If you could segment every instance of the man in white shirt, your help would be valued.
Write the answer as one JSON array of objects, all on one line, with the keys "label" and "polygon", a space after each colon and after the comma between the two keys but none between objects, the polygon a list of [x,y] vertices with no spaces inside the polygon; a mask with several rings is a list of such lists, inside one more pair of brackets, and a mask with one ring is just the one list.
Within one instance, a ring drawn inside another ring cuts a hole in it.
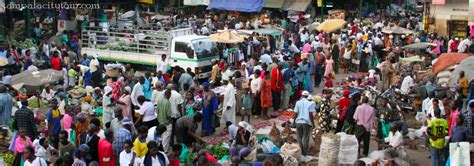
[{"label": "man in white shirt", "polygon": [[119,160],[119,165],[122,166],[136,166],[140,165],[141,161],[140,158],[136,157],[136,155],[132,148],[133,148],[133,143],[131,140],[127,140],[124,145],[124,150],[120,153]]},{"label": "man in white shirt", "polygon": [[273,63],[272,60],[271,56],[269,55],[269,51],[267,50],[265,50],[264,54],[260,56],[260,60],[267,64],[268,65],[272,64]]},{"label": "man in white shirt", "polygon": [[239,127],[232,123],[233,122],[228,121],[227,123],[226,121],[226,128],[228,132],[229,136],[229,141],[232,142],[233,142],[233,139],[234,141],[237,134],[238,130]]},{"label": "man in white shirt", "polygon": [[177,92],[176,88],[177,86],[173,84],[168,84],[166,89],[171,91],[171,94],[170,99],[172,116],[170,117],[178,119],[181,115],[179,109],[178,109],[180,105],[184,102],[184,100],[182,96],[179,92]]},{"label": "man in white shirt", "polygon": [[157,67],[156,71],[159,72],[157,71],[161,71],[162,74],[166,74],[167,72],[166,54],[162,54],[161,61],[160,59],[157,63]]},{"label": "man in white shirt", "polygon": [[443,117],[446,113],[445,112],[443,103],[439,100],[435,98],[431,98],[431,99],[428,98],[423,101],[422,110],[424,106],[425,111],[428,121],[429,121],[434,118],[435,118],[434,114],[434,110],[437,106],[439,108],[441,112],[440,112]]},{"label": "man in white shirt", "polygon": [[223,85],[226,85],[224,95],[223,106],[223,110],[221,118],[221,123],[225,123],[228,121],[235,123],[236,102],[236,90],[232,82],[233,81],[225,80],[224,78],[223,83]]},{"label": "man in white shirt", "polygon": [[204,35],[209,35],[209,31],[206,25],[202,25],[204,26],[201,28],[201,34]]},{"label": "man in white shirt", "polygon": [[468,37],[462,41],[460,43],[458,46],[458,51],[459,53],[463,53],[466,52],[469,47],[472,43],[471,39],[473,38],[470,36]]},{"label": "man in white shirt", "polygon": [[410,90],[414,85],[415,87],[414,80],[412,77],[412,75],[410,72],[403,80],[401,86],[401,92],[404,94],[409,94]]},{"label": "man in white shirt", "polygon": [[131,97],[132,104],[137,107],[139,107],[140,106],[137,100],[138,96],[144,95],[143,89],[142,85],[143,85],[145,81],[144,77],[139,77],[139,81],[135,84],[132,90]]}]

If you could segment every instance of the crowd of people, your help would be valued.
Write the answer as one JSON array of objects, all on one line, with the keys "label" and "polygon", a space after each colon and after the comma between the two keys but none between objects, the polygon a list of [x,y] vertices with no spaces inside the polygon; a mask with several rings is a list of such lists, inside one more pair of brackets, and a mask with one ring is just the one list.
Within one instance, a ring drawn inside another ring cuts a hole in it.
[{"label": "crowd of people", "polygon": [[[354,89],[374,84],[384,91],[394,85],[399,85],[402,92],[408,94],[424,81],[414,79],[414,71],[401,70],[399,58],[420,55],[433,60],[445,52],[468,53],[472,47],[474,31],[467,36],[452,37],[449,41],[441,35],[424,33],[415,22],[422,17],[415,14],[408,14],[404,17],[385,17],[382,9],[368,16],[376,24],[382,24],[376,28],[356,18],[350,19],[343,29],[330,33],[311,31],[304,27],[305,22],[303,18],[295,22],[288,19],[278,19],[282,32],[279,36],[253,34],[238,46],[236,59],[231,59],[227,52],[223,51],[220,60],[214,63],[209,81],[199,83],[191,69],[168,68],[165,55],[157,62],[156,71],[141,73],[126,63],[118,76],[107,76],[104,68],[105,64],[94,56],[80,54],[80,37],[72,31],[60,35],[61,43],[40,42],[38,51],[33,56],[30,50],[23,50],[14,46],[2,49],[2,56],[8,59],[7,67],[1,72],[0,97],[0,124],[5,134],[11,136],[9,149],[16,154],[15,165],[27,165],[60,164],[77,166],[89,165],[180,165],[180,155],[184,145],[191,147],[196,144],[205,145],[209,136],[214,135],[219,128],[224,128],[232,145],[230,154],[233,164],[240,162],[249,152],[248,148],[253,132],[251,121],[268,120],[272,114],[287,111],[295,112],[293,123],[296,129],[296,136],[302,152],[301,162],[309,161],[311,132],[316,129],[319,133],[342,132],[355,135],[360,143],[361,157],[368,156],[372,129],[377,128],[376,140],[382,147],[401,148],[400,138],[407,135],[406,124],[386,98],[378,105],[373,105],[367,96]],[[433,77],[427,81],[423,99],[418,111],[424,113],[427,126],[426,134],[431,150],[432,165],[443,165],[449,156],[444,142],[474,142],[473,120],[474,104],[474,82],[462,73],[455,95],[440,95]],[[11,83],[13,74],[49,68],[63,72],[63,79],[55,83],[42,86],[40,94],[33,94],[22,89],[15,89]],[[261,26],[258,20],[244,24],[235,16],[227,20],[214,16],[206,15],[204,24],[198,24],[192,19],[171,19],[179,24],[190,24],[197,34],[209,35],[219,29],[253,29]],[[399,26],[413,30],[415,34],[398,38],[382,33],[382,29]],[[422,52],[414,52],[401,49],[405,44],[428,42],[435,44]],[[42,115],[38,109],[32,110],[29,106],[31,96],[35,96],[48,106]],[[216,163],[203,151],[199,153],[194,162],[199,165],[211,165]],[[359,78],[351,76],[337,81],[337,75],[342,73],[361,74]],[[281,159],[268,158],[265,162],[277,165],[283,163]],[[49,58],[44,64],[37,64],[39,58],[45,56]],[[78,89],[84,90],[79,96],[69,93]],[[223,93],[217,93],[213,88],[223,86]],[[342,98],[334,105],[334,97],[340,94]],[[312,97],[319,90],[323,92],[321,97]],[[334,116],[332,109],[338,109],[338,114]],[[331,126],[333,120],[337,120],[337,126]],[[340,88],[340,93],[333,89]],[[241,116],[239,122],[236,116]]]}]

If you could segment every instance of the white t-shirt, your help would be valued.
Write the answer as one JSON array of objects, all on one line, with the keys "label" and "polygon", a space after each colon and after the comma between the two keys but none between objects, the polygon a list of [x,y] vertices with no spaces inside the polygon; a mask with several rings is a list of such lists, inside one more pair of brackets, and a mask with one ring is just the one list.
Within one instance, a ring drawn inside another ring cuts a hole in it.
[{"label": "white t-shirt", "polygon": [[[157,156],[155,157],[151,157],[152,161],[152,165],[155,166],[163,166],[160,164],[159,157]],[[163,154],[163,159],[165,160],[165,164],[166,166],[170,164],[170,163],[166,154],[162,152],[157,152],[160,153],[162,156]],[[142,164],[140,165],[145,165],[144,162],[146,160],[142,160]]]},{"label": "white t-shirt", "polygon": [[147,102],[144,102],[140,108],[139,113],[141,115],[143,115],[143,122],[147,122],[153,120],[157,118],[157,116],[154,110],[154,104],[150,102],[146,101]]},{"label": "white t-shirt", "polygon": [[251,90],[253,94],[256,94],[259,90],[260,92],[260,87],[261,79],[260,77],[257,78],[252,80],[251,83]]},{"label": "white t-shirt", "polygon": [[[128,153],[124,150],[120,153],[119,158],[119,162],[120,166],[129,166],[131,159],[132,161],[133,153],[134,153],[133,150],[129,153]],[[139,158],[135,157],[134,164],[132,165],[136,166],[140,165],[141,161]]]},{"label": "white t-shirt", "polygon": [[471,45],[472,42],[468,39],[464,39],[466,40],[461,41],[457,48],[459,53],[461,53],[465,52],[467,48]]},{"label": "white t-shirt", "polygon": [[178,105],[182,104],[184,101],[184,100],[181,94],[174,90],[172,90],[171,93],[170,99],[172,116],[174,118],[179,118],[180,116],[180,114],[178,110]]},{"label": "white t-shirt", "polygon": [[161,74],[166,74],[167,72],[167,66],[166,62],[162,61],[164,60],[159,60],[157,63],[157,72],[160,71],[163,73]]},{"label": "white t-shirt", "polygon": [[96,59],[92,59],[89,66],[90,70],[91,73],[97,71],[99,66],[99,61]]},{"label": "white t-shirt", "polygon": [[29,160],[25,160],[24,162],[24,166],[48,166],[48,163],[47,165],[46,161],[39,157],[37,157],[32,161],[30,162]]}]

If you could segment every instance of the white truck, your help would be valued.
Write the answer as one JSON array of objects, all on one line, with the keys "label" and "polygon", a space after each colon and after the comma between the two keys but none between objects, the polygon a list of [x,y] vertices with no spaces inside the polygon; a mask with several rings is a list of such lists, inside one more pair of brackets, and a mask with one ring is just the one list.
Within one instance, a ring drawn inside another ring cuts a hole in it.
[{"label": "white truck", "polygon": [[185,69],[190,67],[195,73],[197,79],[204,79],[210,76],[212,68],[212,62],[219,59],[216,46],[216,42],[212,41],[208,36],[202,36],[194,35],[191,28],[185,28],[165,30],[157,30],[134,27],[123,29],[116,28],[88,27],[82,31],[82,47],[81,52],[88,55],[97,56],[99,60],[115,62],[154,66],[162,59],[162,55],[165,54],[168,66],[173,67],[178,66]]}]

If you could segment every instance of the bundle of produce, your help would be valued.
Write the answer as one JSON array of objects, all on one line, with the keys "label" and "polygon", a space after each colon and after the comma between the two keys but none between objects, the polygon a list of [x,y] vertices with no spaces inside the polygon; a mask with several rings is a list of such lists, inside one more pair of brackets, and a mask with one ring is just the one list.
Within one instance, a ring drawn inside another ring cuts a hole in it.
[{"label": "bundle of produce", "polygon": [[229,149],[221,145],[224,145],[221,143],[218,144],[212,145],[208,148],[207,152],[208,152],[213,155],[216,159],[220,159],[225,156],[229,154]]}]

